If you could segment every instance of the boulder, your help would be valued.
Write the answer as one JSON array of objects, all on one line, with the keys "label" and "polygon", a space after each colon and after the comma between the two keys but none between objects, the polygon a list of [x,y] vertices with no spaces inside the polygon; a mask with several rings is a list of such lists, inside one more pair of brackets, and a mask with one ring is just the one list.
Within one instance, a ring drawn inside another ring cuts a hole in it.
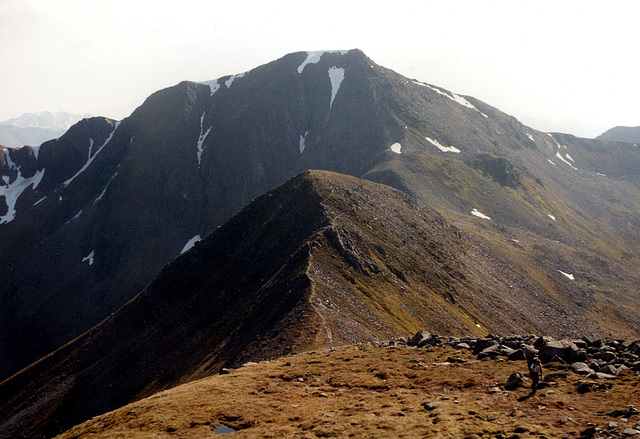
[{"label": "boulder", "polygon": [[593,360],[588,363],[588,365],[592,370],[596,372],[600,371],[601,367],[602,367],[606,364],[602,364],[600,361],[596,360]]},{"label": "boulder", "polygon": [[410,346],[417,346],[423,341],[432,337],[431,333],[427,331],[420,331],[408,338],[407,344]]},{"label": "boulder", "polygon": [[606,365],[599,370],[599,372],[612,375],[618,375],[618,374],[622,369],[622,367],[619,368],[613,365]]},{"label": "boulder", "polygon": [[594,373],[594,369],[593,371],[586,363],[580,362],[576,362],[571,364],[571,368],[575,373],[580,374],[588,375]]},{"label": "boulder", "polygon": [[560,378],[567,378],[567,374],[563,372],[551,372],[553,373],[545,374],[543,377],[543,381],[548,382],[554,381],[555,379]]},{"label": "boulder", "polygon": [[430,401],[426,401],[421,404],[421,405],[425,410],[430,411],[432,411],[437,408],[437,404],[433,403]]},{"label": "boulder", "polygon": [[621,345],[621,350],[628,351],[632,350],[634,347],[640,345],[640,339],[628,339],[624,341],[623,341]]},{"label": "boulder", "polygon": [[591,391],[606,390],[611,389],[611,384],[600,384],[596,382],[592,381],[579,381],[575,386],[577,393],[583,394]]},{"label": "boulder", "polygon": [[586,352],[586,349],[589,347],[588,342],[582,339],[572,339],[571,341],[580,349],[584,349]]},{"label": "boulder", "polygon": [[556,340],[551,337],[545,336],[540,336],[534,341],[533,346],[537,349],[539,349],[548,343]]},{"label": "boulder", "polygon": [[587,362],[589,359],[588,355],[586,351],[587,350],[579,349],[572,357],[568,359],[571,362]]},{"label": "boulder", "polygon": [[[539,358],[544,363],[550,362],[555,357],[561,358],[565,362],[570,362],[575,356],[579,349],[571,340],[564,339],[562,340],[547,340],[539,349]],[[536,343],[538,343],[537,339]]]},{"label": "boulder", "polygon": [[515,361],[521,360],[525,360],[528,358],[527,357],[523,349],[519,349],[514,351],[513,352],[507,356],[508,360]]},{"label": "boulder", "polygon": [[601,351],[599,357],[600,358],[606,362],[610,363],[611,362],[615,361],[617,358],[616,352],[608,350]]},{"label": "boulder", "polygon": [[588,380],[589,379],[612,380],[617,378],[616,375],[609,374],[598,372],[594,372],[594,373],[587,376]]},{"label": "boulder", "polygon": [[519,372],[513,372],[508,379],[503,387],[507,390],[514,390],[520,386],[525,380],[525,378],[523,374]]},{"label": "boulder", "polygon": [[499,346],[499,343],[495,340],[492,338],[488,337],[486,338],[477,340],[473,348],[473,352],[476,356],[477,355],[484,350],[492,346]]},{"label": "boulder", "polygon": [[640,411],[633,406],[635,405],[629,405],[624,409],[620,409],[607,413],[608,416],[629,418],[631,416],[635,415],[640,414]]},{"label": "boulder", "polygon": [[498,344],[497,344],[490,346],[480,352],[477,356],[478,359],[489,358],[493,359],[501,355],[502,355],[502,353]]},{"label": "boulder", "polygon": [[501,339],[501,344],[510,348],[514,350],[516,350],[520,349],[523,343],[522,339],[519,337],[503,337],[502,341]]},{"label": "boulder", "polygon": [[533,345],[529,344],[522,344],[521,349],[527,358],[532,358],[538,355],[540,353],[539,352]]},{"label": "boulder", "polygon": [[512,348],[501,344],[499,348],[500,351],[502,355],[507,356],[516,352],[516,351],[517,350]]},{"label": "boulder", "polygon": [[557,355],[553,356],[547,363],[556,363],[562,365],[566,364],[566,361]]},{"label": "boulder", "polygon": [[580,437],[583,438],[587,439],[594,438],[596,434],[598,434],[601,430],[595,427],[591,427],[593,426],[587,428],[580,433]]}]

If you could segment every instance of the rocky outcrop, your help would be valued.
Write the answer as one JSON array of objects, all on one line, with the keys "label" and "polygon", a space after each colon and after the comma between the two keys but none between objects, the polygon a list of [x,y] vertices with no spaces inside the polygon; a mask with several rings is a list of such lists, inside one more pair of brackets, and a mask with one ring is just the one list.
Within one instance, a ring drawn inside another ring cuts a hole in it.
[{"label": "rocky outcrop", "polygon": [[[423,346],[447,344],[457,349],[469,349],[480,359],[489,358],[494,359],[500,357],[510,360],[529,360],[536,356],[540,358],[542,363],[558,363],[578,374],[586,375],[586,379],[609,379],[614,378],[622,371],[627,369],[640,373],[640,339],[599,340],[583,339],[555,339],[551,337],[531,335],[523,336],[510,336],[500,337],[492,335],[482,338],[467,337],[461,338],[439,336],[422,330],[408,339],[414,342],[409,344],[418,347]],[[520,376],[511,376],[508,386],[515,388]],[[428,343],[423,341],[429,339]]]}]

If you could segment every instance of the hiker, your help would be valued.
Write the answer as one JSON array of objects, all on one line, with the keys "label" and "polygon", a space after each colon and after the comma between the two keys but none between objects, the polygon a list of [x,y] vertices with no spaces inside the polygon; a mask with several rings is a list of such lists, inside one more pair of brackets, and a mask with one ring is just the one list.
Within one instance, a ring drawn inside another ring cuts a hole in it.
[{"label": "hiker", "polygon": [[538,357],[536,356],[531,359],[528,365],[529,375],[532,381],[532,392],[534,393],[536,392],[542,370],[542,365]]}]

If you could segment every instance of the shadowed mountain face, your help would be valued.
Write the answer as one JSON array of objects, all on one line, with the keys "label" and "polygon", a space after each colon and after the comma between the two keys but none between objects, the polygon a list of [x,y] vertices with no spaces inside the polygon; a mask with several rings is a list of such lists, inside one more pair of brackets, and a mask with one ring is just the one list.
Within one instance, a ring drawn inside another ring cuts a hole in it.
[{"label": "shadowed mountain face", "polygon": [[[60,138],[36,148],[0,149],[0,357],[0,377],[6,377],[84,332],[121,307],[153,280],[162,268],[199,237],[204,237],[259,195],[309,168],[332,170],[390,185],[431,206],[458,228],[482,240],[488,251],[521,267],[522,287],[533,283],[552,296],[558,312],[578,313],[587,323],[560,318],[538,332],[561,335],[593,330],[616,334],[638,333],[637,295],[640,216],[640,151],[632,145],[588,140],[560,134],[543,134],[522,125],[517,120],[471,97],[463,97],[429,84],[411,80],[375,64],[357,49],[349,52],[294,53],[243,74],[225,77],[203,84],[184,82],[151,95],[131,116],[118,123],[104,118],[83,119]],[[505,305],[504,313],[480,325],[506,331],[526,325],[511,317],[509,305]],[[538,327],[543,322],[532,314],[526,324]],[[504,287],[503,298],[509,296],[518,283]]]},{"label": "shadowed mountain face", "polygon": [[546,288],[543,270],[535,276],[466,233],[448,223],[441,215],[416,203],[411,197],[386,186],[339,174],[311,170],[260,197],[186,253],[168,264],[154,281],[135,298],[90,331],[0,385],[0,411],[2,438],[23,435],[32,437],[51,436],[87,418],[159,391],[246,361],[264,359],[322,346],[357,342],[410,334],[421,328],[461,335],[487,332],[524,333],[543,331],[562,332],[564,323],[586,335],[596,333],[598,323],[581,306],[567,305]]}]

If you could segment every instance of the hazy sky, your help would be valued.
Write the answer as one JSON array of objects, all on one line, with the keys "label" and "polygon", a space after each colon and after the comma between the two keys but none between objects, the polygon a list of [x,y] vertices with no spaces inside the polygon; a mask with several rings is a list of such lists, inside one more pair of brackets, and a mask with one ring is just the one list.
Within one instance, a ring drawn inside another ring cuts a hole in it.
[{"label": "hazy sky", "polygon": [[374,61],[404,75],[478,98],[512,115],[528,125],[546,131],[563,131],[590,138],[616,125],[640,126],[639,33],[640,2],[610,0],[606,2],[562,1],[360,1],[215,1],[113,0],[96,2],[83,0],[0,0],[0,121],[28,112],[64,110],[75,113],[89,113],[118,119],[126,117],[153,92],[185,80],[203,81],[245,71],[294,51],[361,48]]}]

